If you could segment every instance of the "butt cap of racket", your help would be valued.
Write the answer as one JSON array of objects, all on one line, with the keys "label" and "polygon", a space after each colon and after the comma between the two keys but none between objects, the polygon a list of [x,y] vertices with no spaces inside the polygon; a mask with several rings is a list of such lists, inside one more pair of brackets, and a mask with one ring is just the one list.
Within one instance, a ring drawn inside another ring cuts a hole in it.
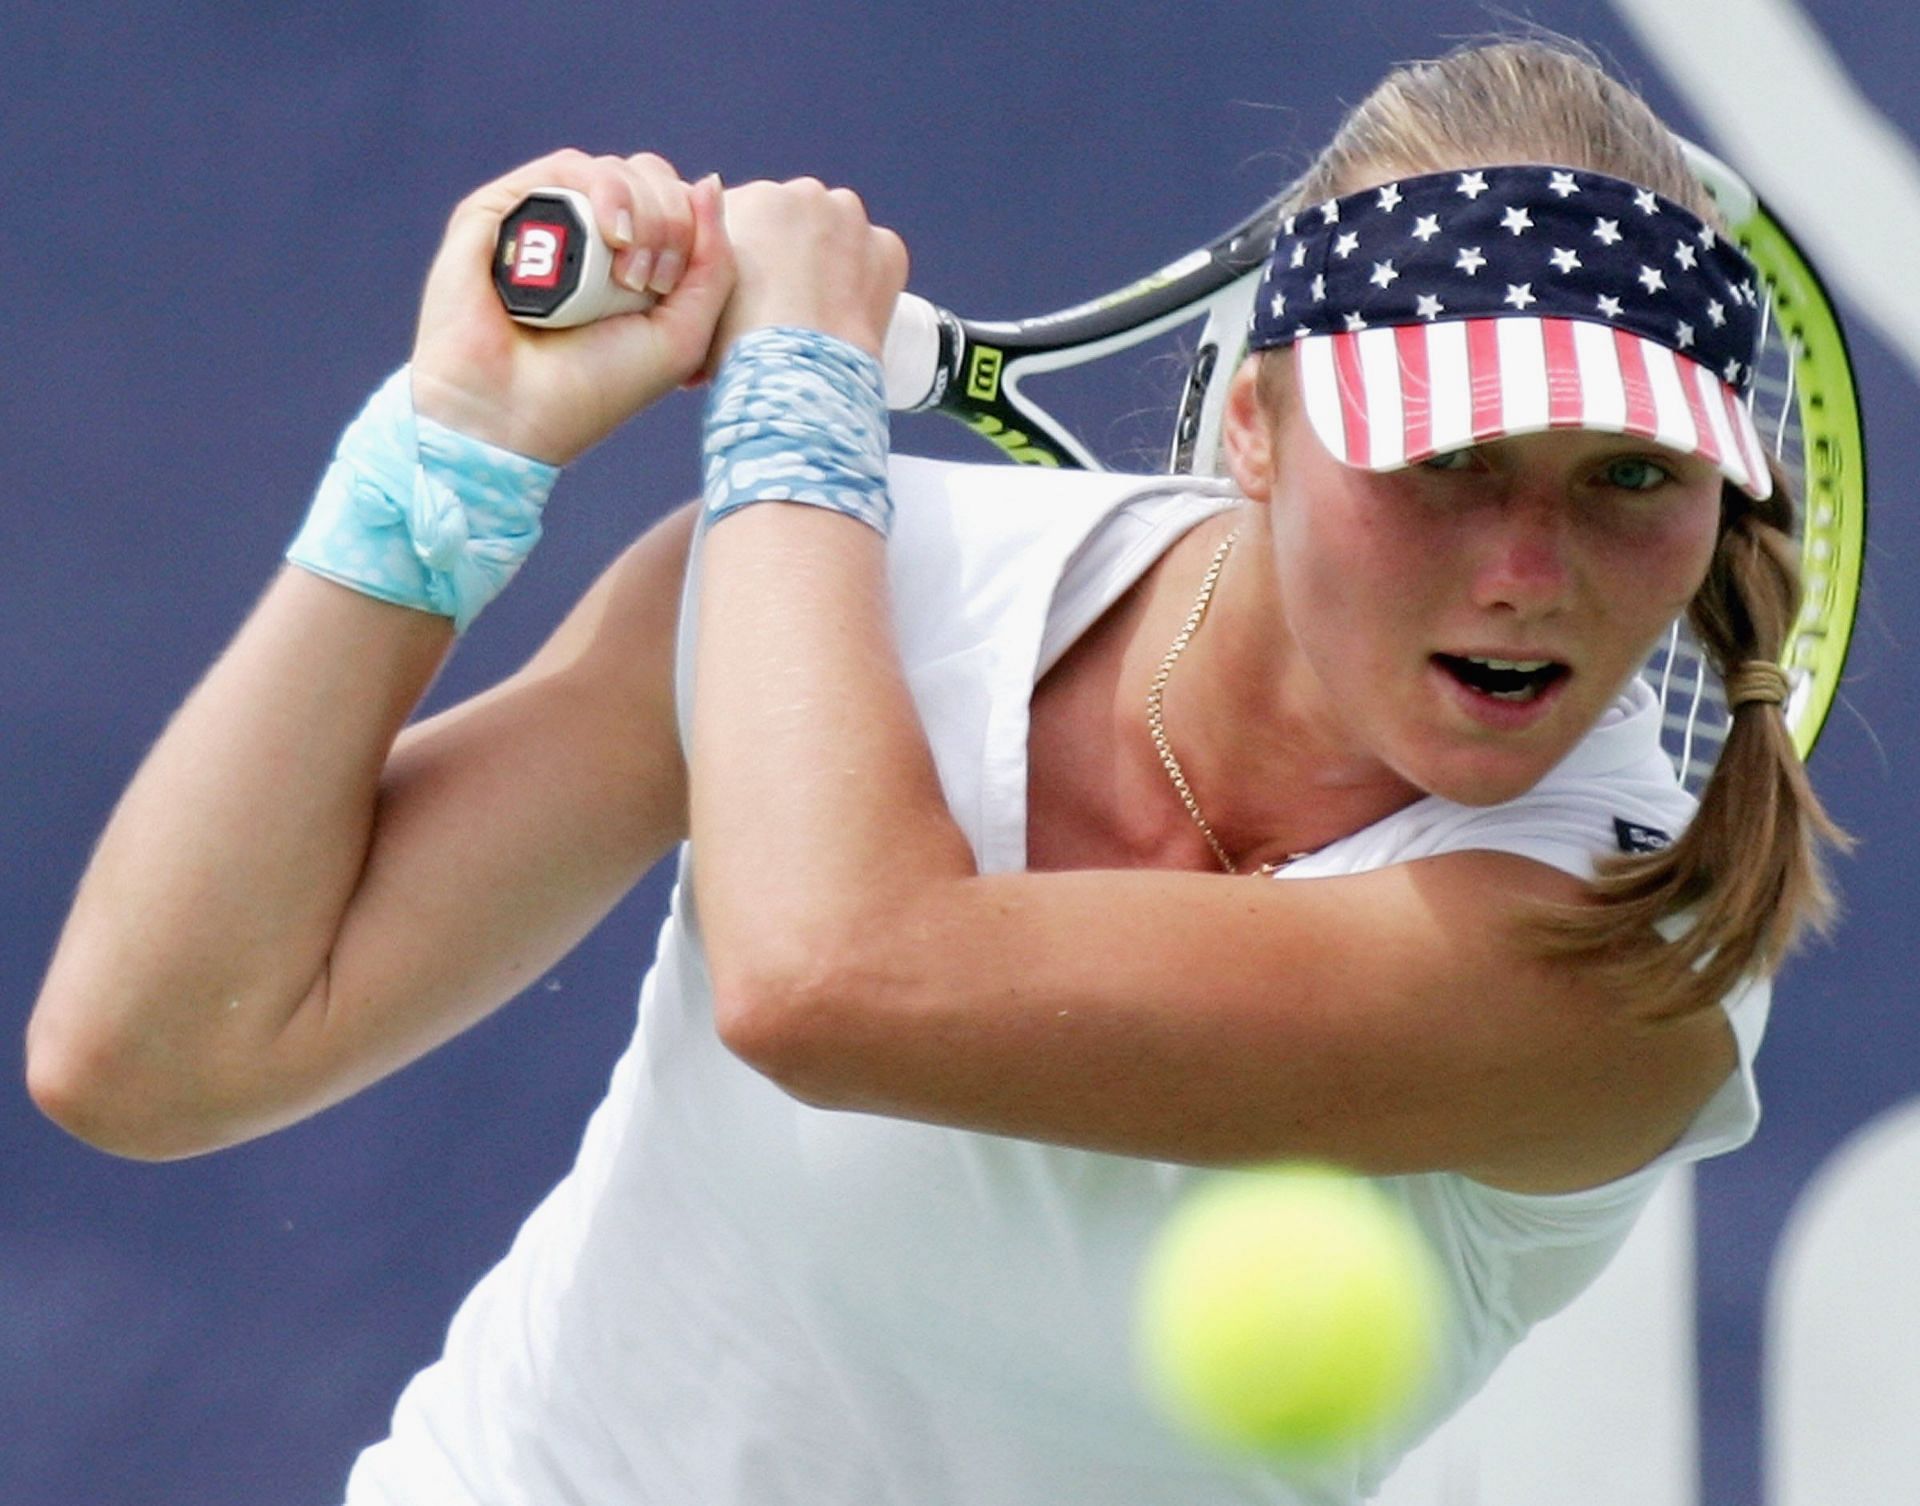
[{"label": "butt cap of racket", "polygon": [[504,307],[516,321],[545,328],[569,328],[620,314],[645,311],[656,302],[654,294],[627,289],[612,278],[613,252],[595,228],[591,204],[584,192],[548,186],[531,192],[502,222],[493,265],[493,280]]}]

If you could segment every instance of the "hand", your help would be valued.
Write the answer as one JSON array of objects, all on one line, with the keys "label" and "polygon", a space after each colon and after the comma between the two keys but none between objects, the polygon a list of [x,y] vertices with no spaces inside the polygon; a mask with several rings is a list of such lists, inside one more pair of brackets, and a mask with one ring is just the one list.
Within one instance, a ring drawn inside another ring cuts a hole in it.
[{"label": "hand", "polygon": [[[716,178],[689,185],[659,156],[596,157],[568,149],[529,164],[474,192],[456,208],[427,279],[411,364],[415,410],[467,435],[555,464],[566,463],[702,368],[734,279],[734,261],[721,215],[721,191]],[[661,296],[652,309],[559,331],[516,324],[501,307],[490,276],[499,226],[530,190],[544,186],[572,187],[589,195],[598,232],[615,251],[613,276],[630,286],[647,286]]]},{"label": "hand", "polygon": [[738,268],[733,294],[721,316],[710,362],[715,367],[739,334],[776,324],[806,327],[837,336],[878,356],[895,303],[907,280],[908,258],[903,241],[891,230],[871,224],[859,196],[844,188],[830,190],[817,180],[803,177],[786,183],[754,182],[727,191],[725,198],[726,224]]}]

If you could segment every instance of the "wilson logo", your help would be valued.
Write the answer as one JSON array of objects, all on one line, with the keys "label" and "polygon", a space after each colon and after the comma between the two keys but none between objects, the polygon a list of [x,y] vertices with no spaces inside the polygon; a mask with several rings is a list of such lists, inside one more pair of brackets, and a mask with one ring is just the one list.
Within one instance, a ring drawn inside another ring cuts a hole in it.
[{"label": "wilson logo", "polygon": [[991,402],[997,397],[1003,357],[1000,350],[985,346],[974,349],[969,365],[966,390],[969,397],[979,401]]},{"label": "wilson logo", "polygon": [[567,226],[530,220],[520,226],[516,237],[507,249],[511,265],[509,279],[515,286],[534,287],[554,287],[558,281],[566,244]]}]

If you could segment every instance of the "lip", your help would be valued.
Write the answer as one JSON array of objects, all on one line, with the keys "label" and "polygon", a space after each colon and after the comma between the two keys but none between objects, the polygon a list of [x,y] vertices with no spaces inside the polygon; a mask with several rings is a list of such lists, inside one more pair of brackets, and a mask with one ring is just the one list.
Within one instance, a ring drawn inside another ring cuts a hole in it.
[{"label": "lip", "polygon": [[[1456,678],[1434,656],[1428,659],[1428,672],[1439,684],[1444,694],[1475,723],[1488,729],[1506,733],[1524,732],[1544,720],[1552,711],[1574,676],[1570,668],[1555,678],[1534,698],[1525,702],[1505,701],[1475,689]],[[1565,661],[1547,653],[1504,650],[1475,650],[1455,657],[1499,658],[1517,661],[1550,660],[1564,665]]]},{"label": "lip", "polygon": [[1568,663],[1564,655],[1546,648],[1501,645],[1443,649],[1436,652],[1442,655],[1458,658],[1500,659],[1517,662],[1546,661],[1564,665]]}]

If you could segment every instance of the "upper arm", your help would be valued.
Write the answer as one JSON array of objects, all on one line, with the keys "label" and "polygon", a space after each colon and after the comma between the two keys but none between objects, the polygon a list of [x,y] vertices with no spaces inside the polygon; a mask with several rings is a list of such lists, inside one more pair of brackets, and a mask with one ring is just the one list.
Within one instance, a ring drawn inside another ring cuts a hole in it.
[{"label": "upper arm", "polygon": [[1580,900],[1578,881],[1522,857],[1465,851],[1345,877],[1274,882],[1152,870],[976,876],[918,891],[895,916],[849,924],[835,950],[846,963],[803,983],[801,1004],[740,1028],[746,1048],[797,1093],[824,1102],[1160,1159],[1212,1163],[1317,1156],[1380,1174],[1447,1169],[1520,1191],[1558,1191],[1600,1184],[1641,1166],[1672,1144],[1735,1063],[1731,1034],[1719,1012],[1679,1025],[1648,1027],[1587,968],[1543,954],[1519,922],[1531,905]]}]

